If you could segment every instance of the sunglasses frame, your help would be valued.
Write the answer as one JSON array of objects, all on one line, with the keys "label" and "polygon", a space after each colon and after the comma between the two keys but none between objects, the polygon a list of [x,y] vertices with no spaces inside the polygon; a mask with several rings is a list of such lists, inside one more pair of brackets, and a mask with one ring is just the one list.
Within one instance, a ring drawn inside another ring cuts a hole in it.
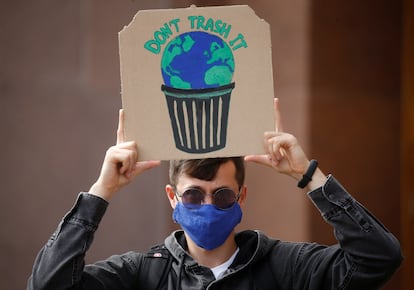
[{"label": "sunglasses frame", "polygon": [[[237,193],[232,189],[229,187],[223,187],[216,190],[212,193],[210,194],[205,192],[201,189],[196,187],[191,187],[186,189],[181,193],[180,193],[175,189],[174,188],[174,192],[178,200],[178,197],[181,198],[181,202],[186,208],[193,209],[197,209],[201,207],[204,203],[205,197],[207,195],[211,195],[213,198],[213,205],[217,208],[221,210],[225,210],[230,209],[237,201],[238,203],[241,193],[241,187],[239,188],[239,192]],[[235,200],[232,204],[225,208],[218,207],[215,202],[215,197],[218,192],[222,191],[223,190],[229,190],[234,194]],[[183,196],[186,192],[191,190],[195,190],[198,191],[203,194],[203,199],[202,199],[200,204],[186,203],[183,202]]]}]

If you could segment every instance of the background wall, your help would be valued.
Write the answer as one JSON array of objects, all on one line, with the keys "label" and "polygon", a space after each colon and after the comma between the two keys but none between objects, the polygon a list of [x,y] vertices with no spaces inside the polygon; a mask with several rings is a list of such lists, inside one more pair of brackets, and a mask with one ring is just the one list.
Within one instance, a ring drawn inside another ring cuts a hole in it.
[{"label": "background wall", "polygon": [[[399,179],[401,172],[399,167],[400,161],[400,104],[401,96],[402,2],[394,1],[332,1],[312,0],[311,65],[310,81],[311,87],[311,113],[309,133],[311,137],[311,150],[314,156],[318,156],[320,162],[341,180],[344,185],[359,201],[365,205],[397,236],[401,236],[400,215],[400,189]],[[329,244],[335,241],[329,226],[321,220],[317,211],[312,208],[310,229],[312,239],[322,241]],[[389,289],[401,289],[399,272],[388,285]]]},{"label": "background wall", "polygon": [[401,239],[405,257],[405,262],[403,268],[403,280],[404,289],[408,289],[414,285],[414,275],[412,275],[414,267],[414,190],[412,181],[414,176],[414,2],[410,0],[405,0],[403,10],[403,36],[402,75],[402,86],[401,117],[401,142],[400,146],[401,150],[401,178],[401,225],[402,231]]},{"label": "background wall", "polygon": [[[72,205],[79,191],[88,190],[98,175],[105,150],[114,143],[118,109],[121,107],[117,34],[139,9],[186,7],[193,3],[199,5],[248,4],[271,25],[275,87],[275,95],[280,98],[285,130],[298,136],[309,155],[318,159],[324,172],[333,172],[350,191],[368,207],[399,237],[400,233],[398,195],[399,135],[401,31],[401,6],[399,1],[326,1],[320,0],[256,1],[100,1],[96,0],[68,1],[39,0],[34,2],[4,1],[0,2],[0,132],[3,136],[0,143],[0,177],[2,187],[0,209],[0,281],[2,289],[24,289],[36,254],[54,230],[63,215]],[[167,164],[141,176],[112,201],[87,258],[89,262],[129,250],[145,251],[150,245],[160,242],[176,226],[171,223],[171,210],[164,193],[164,186],[167,182]],[[295,187],[295,182],[256,165],[248,165],[249,198],[241,228],[259,228],[271,236],[287,240],[333,242],[332,230],[324,224],[303,193]],[[400,276],[396,275],[385,289],[401,289]]]}]

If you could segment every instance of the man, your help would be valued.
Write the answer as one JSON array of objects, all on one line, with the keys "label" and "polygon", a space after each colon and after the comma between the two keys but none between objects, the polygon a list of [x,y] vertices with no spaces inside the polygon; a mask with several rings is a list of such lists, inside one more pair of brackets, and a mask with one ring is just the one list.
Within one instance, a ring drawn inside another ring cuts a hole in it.
[{"label": "man", "polygon": [[[257,231],[246,231],[236,234],[234,228],[240,222],[247,192],[244,182],[244,166],[242,158],[226,158],[170,161],[170,184],[166,186],[167,196],[174,211],[173,218],[184,229],[173,233],[161,244],[145,254],[133,252],[115,256],[91,265],[84,266],[84,256],[92,241],[92,237],[111,199],[119,189],[126,185],[142,172],[158,165],[159,161],[138,162],[137,143],[125,142],[123,135],[123,114],[121,110],[116,145],[108,149],[99,178],[93,185],[88,193],[81,193],[73,209],[66,215],[56,231],[38,255],[28,285],[28,289],[239,289],[379,289],[399,266],[402,260],[399,243],[369,212],[350,196],[334,177],[323,175],[315,160],[309,161],[294,136],[278,131],[265,133],[264,142],[267,154],[260,156],[246,156],[245,160],[266,165],[299,181],[297,186],[308,189],[309,196],[325,218],[334,228],[339,244],[330,247],[307,243],[292,243],[271,239]],[[276,128],[281,128],[277,99],[275,103]]]}]

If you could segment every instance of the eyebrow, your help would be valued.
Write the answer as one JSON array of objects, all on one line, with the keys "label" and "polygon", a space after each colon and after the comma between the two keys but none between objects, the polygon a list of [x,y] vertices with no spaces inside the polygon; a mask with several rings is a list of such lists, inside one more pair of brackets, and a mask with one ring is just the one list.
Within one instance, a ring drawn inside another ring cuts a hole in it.
[{"label": "eyebrow", "polygon": [[[183,192],[190,189],[195,189],[199,190],[205,194],[206,194],[205,190],[200,186],[191,186],[187,188],[185,188]],[[232,187],[228,186],[222,186],[215,188],[211,191],[214,193],[218,191],[219,190],[227,188],[233,190]]]}]

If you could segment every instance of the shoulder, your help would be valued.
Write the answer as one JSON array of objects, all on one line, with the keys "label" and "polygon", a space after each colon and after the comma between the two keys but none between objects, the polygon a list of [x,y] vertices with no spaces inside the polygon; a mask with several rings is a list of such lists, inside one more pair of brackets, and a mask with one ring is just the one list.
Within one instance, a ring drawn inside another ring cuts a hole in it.
[{"label": "shoulder", "polygon": [[140,262],[140,268],[138,278],[140,286],[144,289],[157,289],[164,284],[169,273],[171,269],[172,260],[172,256],[164,244],[160,244],[153,247],[146,253],[141,255]]},{"label": "shoulder", "polygon": [[108,259],[113,260],[121,260],[125,263],[129,264],[129,266],[134,268],[135,271],[146,271],[146,267],[150,266],[154,263],[162,263],[166,260],[170,258],[171,254],[165,246],[164,244],[160,244],[152,247],[146,252],[143,253],[139,252],[130,251],[125,253],[121,255],[112,256]]},{"label": "shoulder", "polygon": [[158,258],[164,259],[168,259],[171,255],[171,254],[165,245],[166,244],[159,244],[150,248],[150,249],[147,253],[143,254],[144,258],[147,259],[160,259]]}]

